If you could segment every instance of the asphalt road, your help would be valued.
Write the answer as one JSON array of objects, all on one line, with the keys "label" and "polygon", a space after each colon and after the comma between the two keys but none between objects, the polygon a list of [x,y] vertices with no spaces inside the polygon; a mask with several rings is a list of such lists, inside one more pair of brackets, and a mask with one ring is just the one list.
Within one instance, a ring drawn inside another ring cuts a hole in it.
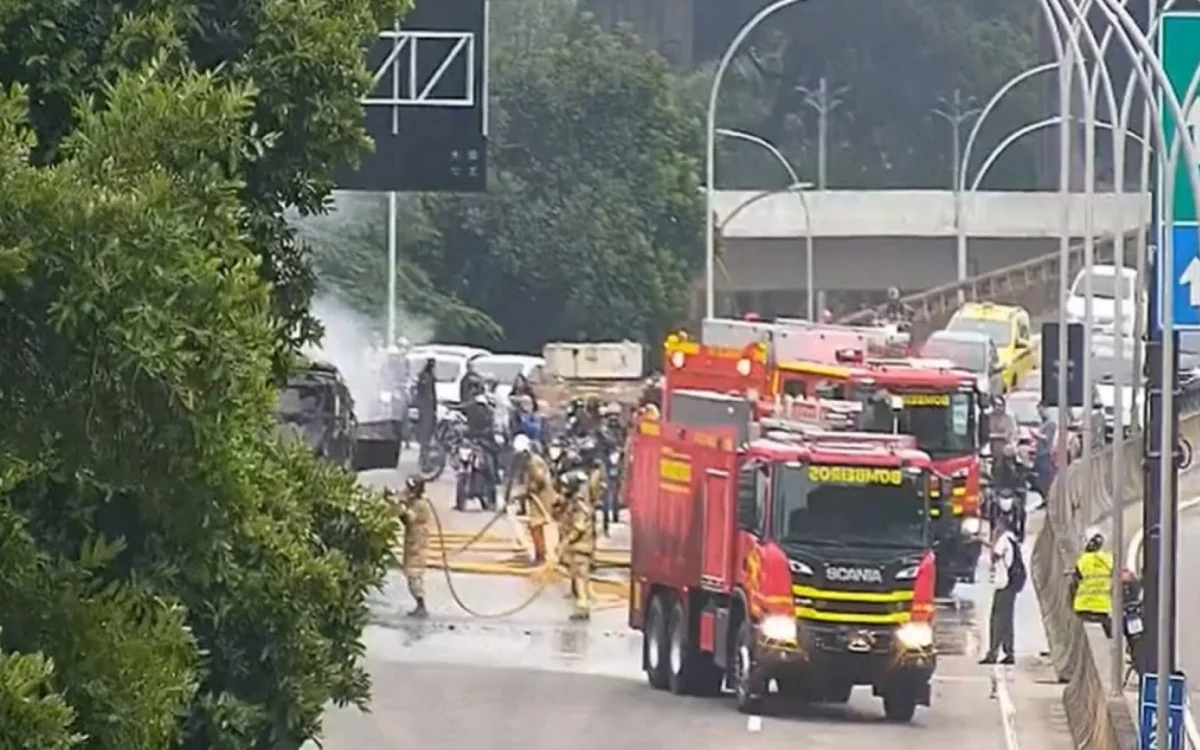
[{"label": "asphalt road", "polygon": [[[884,723],[880,701],[859,687],[848,706],[797,708],[771,704],[763,717],[749,718],[736,712],[730,699],[682,698],[650,689],[639,669],[640,635],[627,629],[623,601],[603,602],[586,625],[567,623],[569,603],[560,587],[552,588],[519,613],[499,619],[471,618],[451,601],[446,579],[431,569],[427,581],[432,618],[419,623],[402,615],[412,604],[398,575],[372,600],[374,623],[364,634],[374,693],[370,714],[351,709],[331,709],[325,718],[325,748],[367,750],[464,747],[494,750],[607,750],[618,749],[690,750],[700,743],[748,748],[868,748],[920,743],[926,750],[1019,750],[1020,743],[1036,748],[1068,747],[1046,733],[1044,714],[1060,703],[1058,687],[1039,692],[1015,671],[1001,701],[992,696],[989,668],[977,665],[980,637],[979,613],[988,611],[986,583],[960,587],[958,604],[939,613],[938,637],[941,654],[932,708],[920,710],[911,726]],[[453,586],[474,609],[496,612],[528,597],[533,585],[528,579],[454,574]],[[1018,664],[1032,664],[1044,645],[1035,599],[1030,591],[1018,604]],[[484,515],[448,511],[452,486],[445,480],[436,484],[432,494],[444,518],[457,529],[476,528]],[[364,475],[371,484],[396,484],[402,471]]]},{"label": "asphalt road", "polygon": [[[1177,646],[1179,667],[1191,678],[1189,686],[1195,693],[1200,686],[1197,681],[1200,676],[1200,636],[1195,631],[1195,624],[1200,622],[1200,576],[1196,575],[1200,568],[1200,507],[1192,506],[1181,509],[1178,528],[1179,540],[1177,558]],[[1189,499],[1181,498],[1181,505]]]}]

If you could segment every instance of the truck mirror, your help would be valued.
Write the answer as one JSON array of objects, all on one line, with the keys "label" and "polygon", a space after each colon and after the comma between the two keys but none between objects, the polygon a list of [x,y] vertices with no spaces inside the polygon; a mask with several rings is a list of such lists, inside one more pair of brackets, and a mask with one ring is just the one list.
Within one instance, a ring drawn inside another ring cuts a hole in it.
[{"label": "truck mirror", "polygon": [[979,445],[984,445],[990,442],[991,433],[990,426],[990,415],[986,412],[981,412],[979,417],[978,430],[978,441]]}]

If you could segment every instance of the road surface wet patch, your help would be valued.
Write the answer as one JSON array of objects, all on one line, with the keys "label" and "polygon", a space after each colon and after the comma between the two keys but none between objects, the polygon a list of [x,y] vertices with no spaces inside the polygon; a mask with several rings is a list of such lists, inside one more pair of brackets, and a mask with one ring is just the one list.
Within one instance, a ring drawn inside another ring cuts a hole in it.
[{"label": "road surface wet patch", "polygon": [[948,655],[967,655],[972,650],[977,639],[976,604],[972,598],[964,597],[956,597],[946,601],[939,601],[936,608],[934,622],[934,641],[939,654]]}]

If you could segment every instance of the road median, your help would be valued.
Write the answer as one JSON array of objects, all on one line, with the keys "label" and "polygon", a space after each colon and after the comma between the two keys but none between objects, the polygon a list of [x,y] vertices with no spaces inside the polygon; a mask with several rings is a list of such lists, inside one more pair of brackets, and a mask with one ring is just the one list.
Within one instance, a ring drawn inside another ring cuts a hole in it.
[{"label": "road median", "polygon": [[[1063,701],[1076,747],[1091,750],[1135,750],[1138,746],[1136,728],[1128,702],[1109,686],[1111,671],[1109,642],[1096,626],[1086,625],[1073,613],[1069,574],[1078,555],[1085,528],[1108,520],[1117,512],[1128,522],[1138,517],[1130,512],[1142,504],[1142,439],[1140,433],[1122,443],[1096,452],[1088,462],[1077,461],[1057,478],[1050,494],[1045,520],[1036,539],[1030,561],[1031,575],[1038,597],[1055,672],[1064,686]],[[1194,446],[1200,438],[1200,414],[1196,414],[1197,393],[1188,393],[1184,397],[1189,408],[1181,423],[1181,435]],[[1184,498],[1200,495],[1200,473],[1194,463],[1179,475],[1179,495]],[[1113,449],[1123,450],[1126,470],[1123,486],[1113,491],[1111,471]],[[1117,556],[1124,552],[1122,544],[1132,535],[1127,531],[1122,540],[1113,540]]]}]

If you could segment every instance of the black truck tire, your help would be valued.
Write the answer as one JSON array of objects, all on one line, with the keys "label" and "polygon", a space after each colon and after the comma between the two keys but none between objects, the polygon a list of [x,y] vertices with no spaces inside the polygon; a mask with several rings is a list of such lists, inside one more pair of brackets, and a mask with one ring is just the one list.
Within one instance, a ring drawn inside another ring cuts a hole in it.
[{"label": "black truck tire", "polygon": [[906,687],[899,687],[888,691],[883,697],[884,710],[887,721],[897,723],[907,723],[913,719],[917,704],[916,696],[912,690]]},{"label": "black truck tire", "polygon": [[720,695],[724,674],[716,665],[711,654],[703,652],[692,643],[690,624],[681,601],[675,601],[671,611],[666,663],[670,690],[677,695],[694,695],[708,697]]},{"label": "black truck tire", "polygon": [[743,619],[739,625],[734,652],[732,656],[732,686],[734,690],[736,705],[739,712],[746,714],[758,715],[762,713],[764,702],[764,687],[755,684],[753,669],[754,640],[753,627],[748,619]]},{"label": "black truck tire", "polygon": [[669,688],[669,679],[667,663],[667,654],[668,623],[662,596],[652,595],[646,619],[643,625],[643,663],[648,682],[652,688],[661,690]]}]

